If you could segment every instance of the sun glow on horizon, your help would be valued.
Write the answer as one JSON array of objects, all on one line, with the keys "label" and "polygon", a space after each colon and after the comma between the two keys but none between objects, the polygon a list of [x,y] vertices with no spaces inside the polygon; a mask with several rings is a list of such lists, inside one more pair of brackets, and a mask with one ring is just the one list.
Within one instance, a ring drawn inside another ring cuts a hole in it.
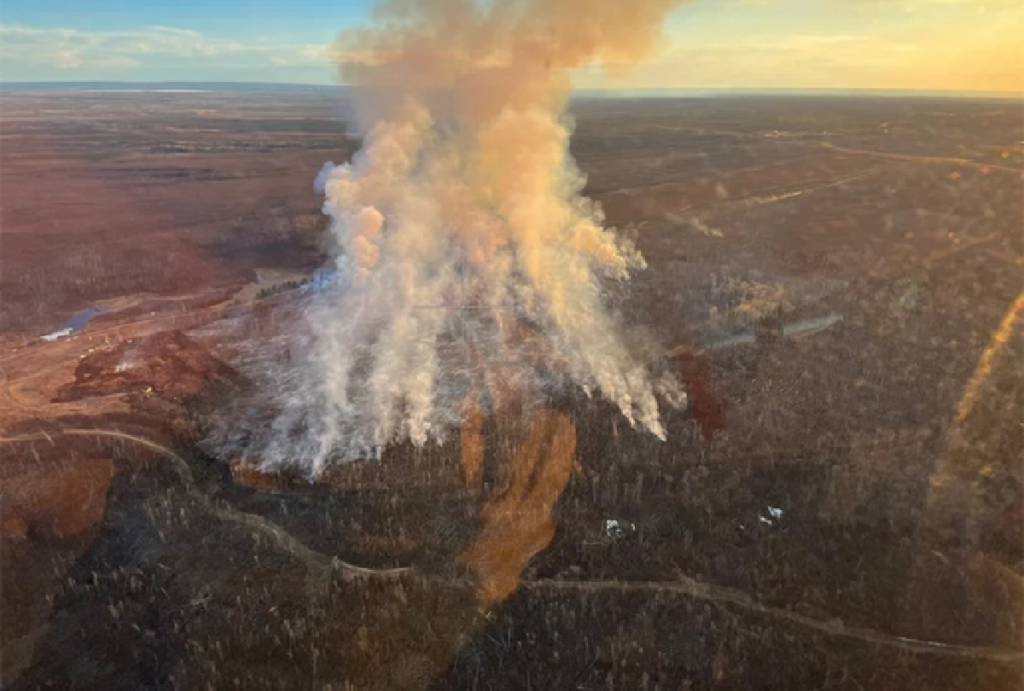
[{"label": "sun glow on horizon", "polygon": [[[883,89],[1024,94],[1024,2],[1009,0],[694,0],[679,7],[669,20],[658,53],[644,65],[612,79],[590,68],[576,71],[574,81],[579,88],[652,89]],[[126,0],[103,0],[104,12],[86,12],[81,5],[60,0],[44,5],[26,0],[10,0],[0,23],[0,81],[221,81],[331,84],[340,81],[331,51],[335,33],[366,18],[372,0],[346,3],[343,13],[332,0],[312,0],[308,16],[280,20],[281,8],[268,0],[246,4],[233,0],[219,4],[216,13],[196,0],[142,9]],[[228,23],[225,16],[246,9],[248,20]]]}]

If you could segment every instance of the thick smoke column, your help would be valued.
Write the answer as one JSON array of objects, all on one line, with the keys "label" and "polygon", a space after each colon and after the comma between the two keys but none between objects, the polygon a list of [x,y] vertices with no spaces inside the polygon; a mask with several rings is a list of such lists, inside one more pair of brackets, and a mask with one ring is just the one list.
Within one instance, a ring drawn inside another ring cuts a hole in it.
[{"label": "thick smoke column", "polygon": [[374,27],[345,34],[339,40],[343,77],[351,85],[363,146],[350,164],[327,164],[317,179],[336,240],[337,279],[309,311],[313,332],[308,369],[293,373],[286,406],[260,452],[266,463],[306,461],[317,474],[328,460],[360,457],[391,442],[408,439],[417,444],[442,437],[460,422],[460,411],[470,389],[539,391],[568,381],[613,401],[630,421],[663,438],[654,382],[645,362],[630,352],[603,300],[604,285],[625,279],[645,262],[631,244],[604,227],[601,208],[581,195],[585,181],[568,152],[572,123],[566,114],[570,69],[596,64],[613,73],[645,57],[657,41],[664,16],[681,0],[395,0],[381,4]]}]

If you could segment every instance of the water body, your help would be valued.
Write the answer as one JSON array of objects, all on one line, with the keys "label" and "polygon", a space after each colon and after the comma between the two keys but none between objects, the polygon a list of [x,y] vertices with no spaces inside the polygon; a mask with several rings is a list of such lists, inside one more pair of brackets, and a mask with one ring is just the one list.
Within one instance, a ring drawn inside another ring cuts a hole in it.
[{"label": "water body", "polygon": [[84,328],[97,316],[105,311],[103,308],[95,307],[91,307],[79,312],[74,315],[63,325],[62,330],[69,329],[72,331],[78,331]]},{"label": "water body", "polygon": [[51,342],[71,335],[75,332],[83,329],[98,315],[106,311],[103,307],[91,307],[73,315],[61,328],[41,337],[43,341]]}]

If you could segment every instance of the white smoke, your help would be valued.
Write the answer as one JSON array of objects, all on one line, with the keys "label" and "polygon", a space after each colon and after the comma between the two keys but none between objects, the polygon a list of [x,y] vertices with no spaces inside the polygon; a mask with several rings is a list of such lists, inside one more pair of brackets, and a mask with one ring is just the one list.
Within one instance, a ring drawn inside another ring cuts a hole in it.
[{"label": "white smoke", "polygon": [[[600,206],[581,195],[585,182],[568,151],[572,122],[565,112],[568,69],[610,56],[619,61],[645,52],[671,2],[635,2],[628,8],[611,1],[528,0],[478,4],[468,0],[405,1],[391,4],[398,14],[376,31],[346,36],[344,45],[364,57],[345,66],[365,128],[363,146],[350,163],[326,165],[316,179],[336,245],[336,279],[314,298],[307,314],[311,335],[303,361],[279,383],[283,409],[267,434],[257,435],[252,451],[265,466],[299,462],[318,475],[329,461],[365,457],[394,442],[440,440],[458,426],[465,399],[475,390],[515,389],[522,395],[550,392],[570,383],[611,400],[630,422],[664,438],[656,393],[674,394],[671,384],[655,385],[646,363],[632,354],[605,301],[608,285],[625,280],[645,262],[633,245],[605,226]],[[581,19],[560,26],[574,7]],[[628,43],[626,49],[606,44],[616,38]]]}]

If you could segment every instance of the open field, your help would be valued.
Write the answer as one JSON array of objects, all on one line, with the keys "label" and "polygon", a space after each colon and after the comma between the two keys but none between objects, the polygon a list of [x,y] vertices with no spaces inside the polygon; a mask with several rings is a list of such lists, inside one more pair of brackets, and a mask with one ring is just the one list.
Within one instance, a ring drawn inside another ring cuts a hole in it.
[{"label": "open field", "polygon": [[634,236],[649,265],[614,304],[631,322],[656,334],[689,387],[691,408],[669,414],[666,444],[634,431],[606,405],[580,396],[559,400],[527,416],[511,406],[468,418],[460,436],[441,447],[389,449],[381,462],[337,467],[315,485],[286,474],[268,477],[201,443],[210,423],[254,394],[246,365],[257,357],[285,357],[306,281],[324,261],[320,204],[311,182],[325,160],[346,161],[359,144],[346,133],[344,94],[323,90],[280,92],[10,92],[0,99],[0,464],[3,552],[0,680],[11,689],[268,688],[538,689],[1015,689],[1024,671],[1024,534],[1022,331],[1024,129],[1017,101],[779,97],[576,100],[572,151],[611,224]]},{"label": "open field", "polygon": [[143,292],[165,295],[244,285],[254,279],[254,267],[311,269],[316,265],[320,202],[312,190],[312,177],[326,159],[347,160],[356,144],[347,138],[339,107],[328,99],[292,95],[288,101],[246,94],[85,94],[69,95],[4,95],[0,160],[2,164],[4,269],[1,287],[5,296],[0,325],[6,335],[42,332],[97,301]]}]

